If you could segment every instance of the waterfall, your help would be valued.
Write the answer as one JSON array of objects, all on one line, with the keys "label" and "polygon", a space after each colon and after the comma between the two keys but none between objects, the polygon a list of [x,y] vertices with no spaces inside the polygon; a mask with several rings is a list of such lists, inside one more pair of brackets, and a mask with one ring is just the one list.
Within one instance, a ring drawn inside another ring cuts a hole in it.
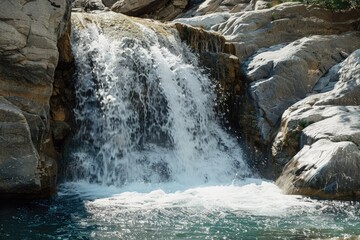
[{"label": "waterfall", "polygon": [[359,204],[351,202],[323,202],[294,195],[283,195],[281,189],[272,183],[252,177],[251,172],[242,158],[242,153],[236,139],[223,130],[214,111],[216,96],[213,85],[200,66],[197,58],[180,39],[175,28],[147,20],[128,18],[120,14],[107,12],[96,14],[72,13],[73,36],[72,42],[77,71],[74,81],[77,98],[77,105],[74,111],[76,119],[76,134],[66,146],[64,152],[65,169],[64,174],[65,181],[58,185],[58,194],[53,199],[37,201],[25,200],[25,205],[8,208],[2,209],[0,216],[0,239],[188,239],[303,239],[314,238],[355,237],[360,234]]},{"label": "waterfall", "polygon": [[187,184],[218,183],[230,183],[235,179],[250,175],[250,171],[243,160],[241,151],[236,140],[221,128],[213,108],[216,98],[211,81],[199,65],[197,57],[179,38],[175,29],[161,25],[162,31],[155,31],[153,27],[126,19],[134,29],[116,29],[102,28],[100,23],[88,23],[81,27],[75,27],[73,31],[73,51],[77,67],[76,86],[77,105],[75,115],[78,129],[70,153],[71,163],[69,170],[75,180],[85,180],[91,183],[120,186],[134,182],[158,183],[163,182],[175,182]]}]

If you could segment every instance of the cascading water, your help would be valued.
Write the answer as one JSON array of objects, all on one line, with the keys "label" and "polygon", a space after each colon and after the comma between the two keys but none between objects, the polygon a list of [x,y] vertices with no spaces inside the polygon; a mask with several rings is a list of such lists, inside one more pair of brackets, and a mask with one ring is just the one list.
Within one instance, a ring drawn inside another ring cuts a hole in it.
[{"label": "cascading water", "polygon": [[75,109],[78,131],[75,137],[66,150],[65,159],[69,161],[64,183],[60,184],[58,195],[52,200],[28,203],[29,205],[0,211],[0,239],[166,239],[311,239],[360,236],[360,205],[356,203],[318,201],[296,196],[283,195],[273,183],[253,178],[244,178],[251,174],[241,156],[241,152],[235,140],[219,126],[213,109],[215,95],[211,90],[212,86],[206,75],[201,72],[195,55],[180,42],[174,29],[144,20],[128,18],[122,15],[108,12],[100,14],[73,14],[74,38],[73,44],[77,70],[76,84],[78,105]]},{"label": "cascading water", "polygon": [[197,58],[186,45],[182,44],[174,29],[165,26],[166,33],[157,33],[149,27],[139,24],[135,24],[136,31],[140,31],[141,39],[126,37],[119,31],[116,38],[108,36],[95,24],[90,24],[84,29],[75,32],[73,48],[78,71],[76,84],[78,104],[75,114],[80,128],[75,138],[79,142],[72,155],[74,164],[71,168],[75,170],[74,175],[76,179],[84,179],[90,182],[120,186],[126,183],[139,182],[173,182],[190,184],[213,183],[229,183],[236,178],[249,176],[250,172],[243,160],[241,151],[236,141],[219,126],[213,109],[215,96],[209,78],[201,71]]}]

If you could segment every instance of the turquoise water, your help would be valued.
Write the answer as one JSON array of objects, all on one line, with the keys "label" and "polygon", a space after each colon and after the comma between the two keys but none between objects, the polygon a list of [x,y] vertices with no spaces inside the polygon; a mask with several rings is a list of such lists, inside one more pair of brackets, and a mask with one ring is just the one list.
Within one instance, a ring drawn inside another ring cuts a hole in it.
[{"label": "turquoise water", "polygon": [[[241,185],[197,187],[174,192],[161,190],[146,191],[146,187],[138,192],[132,192],[127,189],[122,189],[76,184],[68,184],[60,186],[60,194],[52,200],[37,201],[16,204],[2,203],[0,214],[0,239],[323,239],[335,237],[354,238],[360,235],[360,203],[332,201],[320,201],[303,198],[299,196],[287,196],[280,194],[272,184],[265,182],[255,181]],[[250,190],[254,192],[251,196],[240,196]],[[252,199],[256,194],[260,199]]]}]

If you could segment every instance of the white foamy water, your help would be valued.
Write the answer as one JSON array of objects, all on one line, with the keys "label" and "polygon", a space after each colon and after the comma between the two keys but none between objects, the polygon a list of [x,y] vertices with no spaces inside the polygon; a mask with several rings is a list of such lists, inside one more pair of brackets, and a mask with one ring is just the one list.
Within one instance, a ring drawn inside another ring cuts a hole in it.
[{"label": "white foamy water", "polygon": [[145,215],[154,211],[159,212],[164,211],[164,214],[177,215],[177,210],[187,214],[206,217],[210,214],[223,214],[225,215],[229,213],[242,216],[248,215],[257,216],[278,216],[295,215],[305,211],[314,211],[322,205],[319,202],[298,196],[294,195],[283,195],[281,191],[277,186],[270,182],[257,179],[245,179],[234,184],[224,185],[207,185],[191,187],[175,183],[155,184],[135,183],[119,188],[111,186],[107,187],[91,184],[84,182],[76,182],[68,183],[62,186],[62,194],[67,194],[76,193],[82,198],[87,200],[86,205],[88,211],[96,215],[107,216],[110,221],[113,215],[125,215],[133,212],[134,214],[139,213]]},{"label": "white foamy water", "polygon": [[73,47],[77,68],[77,80],[76,85],[78,104],[76,114],[79,130],[75,138],[77,142],[71,156],[73,164],[70,168],[75,179],[106,185],[118,186],[135,182],[145,182],[149,183],[172,182],[188,184],[219,183],[230,183],[233,179],[245,177],[251,174],[242,157],[242,152],[236,140],[224,131],[218,123],[214,108],[216,95],[212,91],[212,85],[208,77],[201,70],[196,56],[178,39],[176,31],[171,28],[165,28],[168,34],[159,35],[151,29],[137,23],[138,30],[145,37],[135,38],[123,37],[120,31],[117,38],[109,37],[94,24],[90,25],[85,29],[75,31]]},{"label": "white foamy water", "polygon": [[[91,232],[91,239],[292,239],[297,237],[313,239],[313,236],[327,236],[326,231],[330,230],[333,235],[337,232],[344,232],[343,227],[333,220],[332,212],[340,210],[342,206],[333,206],[299,196],[283,195],[280,190],[272,183],[256,179],[246,179],[233,184],[225,185],[207,185],[190,187],[174,183],[146,184],[135,183],[118,188],[113,186],[107,187],[91,184],[84,182],[68,183],[62,186],[61,192],[65,195],[78,195],[83,201],[88,217],[80,221],[81,227],[100,226]],[[347,211],[345,216],[349,216]]]}]

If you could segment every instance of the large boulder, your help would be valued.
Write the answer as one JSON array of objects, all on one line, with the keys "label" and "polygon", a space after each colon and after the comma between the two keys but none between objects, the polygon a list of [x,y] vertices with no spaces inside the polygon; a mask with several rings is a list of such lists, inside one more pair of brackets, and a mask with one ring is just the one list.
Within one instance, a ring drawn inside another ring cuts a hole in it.
[{"label": "large boulder", "polygon": [[357,50],[337,67],[337,83],[330,88],[325,86],[322,92],[308,97],[290,107],[283,115],[281,127],[273,146],[273,154],[275,162],[280,166],[286,165],[277,182],[287,193],[296,194],[304,194],[312,196],[331,198],[352,198],[357,196],[360,191],[360,180],[358,174],[360,167],[360,118],[360,67],[360,50]]},{"label": "large boulder", "polygon": [[133,16],[141,17],[150,18],[161,20],[171,20],[173,19],[182,12],[183,12],[188,3],[188,0],[142,0],[140,1],[136,0],[120,0],[112,5],[111,10],[115,12],[122,13],[126,15]]},{"label": "large boulder", "polygon": [[49,112],[49,100],[52,92],[54,72],[58,62],[58,54],[57,41],[62,36],[70,16],[70,9],[71,1],[65,0],[41,1],[6,0],[0,2],[0,28],[2,33],[0,37],[0,96],[1,100],[0,109],[0,129],[1,133],[0,154],[0,197],[27,197],[48,196],[55,191],[56,164],[51,154],[51,138],[49,125],[50,121]]},{"label": "large boulder", "polygon": [[180,15],[181,18],[188,18],[196,16],[201,16],[214,13],[222,13],[229,12],[233,13],[242,11],[247,10],[254,10],[255,5],[254,1],[248,0],[207,0],[203,1],[194,1],[194,3],[190,5],[191,9]]},{"label": "large boulder", "polygon": [[360,34],[357,32],[340,35],[318,36],[306,37],[286,45],[280,45],[273,47],[255,55],[245,64],[245,70],[247,78],[250,83],[249,92],[257,113],[258,128],[264,143],[271,144],[272,139],[277,126],[284,111],[293,104],[306,97],[313,89],[318,80],[334,65],[340,62],[349,54],[360,47]]},{"label": "large boulder", "polygon": [[354,200],[359,199],[360,189],[360,181],[358,173],[360,169],[360,151],[357,145],[350,141],[334,142],[328,140],[322,139],[311,145],[306,145],[299,153],[295,155],[292,161],[286,167],[281,177],[277,180],[277,184],[288,194],[298,194],[329,199],[339,199]]}]

